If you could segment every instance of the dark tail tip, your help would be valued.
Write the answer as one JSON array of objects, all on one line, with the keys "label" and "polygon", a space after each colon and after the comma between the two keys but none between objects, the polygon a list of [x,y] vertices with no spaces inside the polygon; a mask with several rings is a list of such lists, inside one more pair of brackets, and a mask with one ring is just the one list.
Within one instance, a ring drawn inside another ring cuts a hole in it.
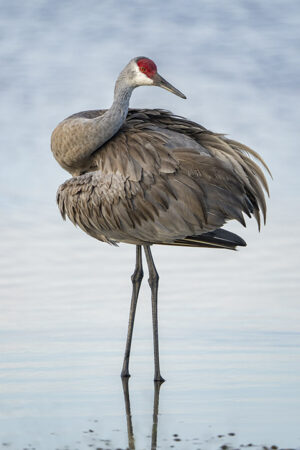
[{"label": "dark tail tip", "polygon": [[223,241],[225,245],[226,244],[238,246],[247,246],[246,242],[238,235],[221,228],[209,233],[206,234],[210,234],[219,241]]},{"label": "dark tail tip", "polygon": [[185,238],[176,240],[168,245],[177,245],[193,247],[202,247],[219,248],[235,250],[237,246],[247,246],[246,242],[239,236],[233,233],[226,230],[220,228],[216,230],[199,235],[189,236]]},{"label": "dark tail tip", "polygon": [[211,232],[208,232],[198,236],[199,240],[200,240],[209,244],[218,246],[222,248],[235,249],[236,246],[247,246],[246,242],[239,236],[234,233],[228,231],[220,228]]}]

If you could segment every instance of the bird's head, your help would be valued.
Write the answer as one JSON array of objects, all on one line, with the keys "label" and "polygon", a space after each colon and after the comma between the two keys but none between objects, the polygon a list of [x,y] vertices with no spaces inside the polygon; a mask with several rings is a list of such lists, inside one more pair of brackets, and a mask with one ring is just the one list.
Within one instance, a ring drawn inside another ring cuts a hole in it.
[{"label": "bird's head", "polygon": [[131,87],[135,88],[139,86],[157,86],[165,89],[169,91],[182,98],[186,99],[186,96],[173,86],[171,84],[158,74],[156,64],[150,59],[146,57],[141,56],[132,59],[123,70],[120,75]]}]

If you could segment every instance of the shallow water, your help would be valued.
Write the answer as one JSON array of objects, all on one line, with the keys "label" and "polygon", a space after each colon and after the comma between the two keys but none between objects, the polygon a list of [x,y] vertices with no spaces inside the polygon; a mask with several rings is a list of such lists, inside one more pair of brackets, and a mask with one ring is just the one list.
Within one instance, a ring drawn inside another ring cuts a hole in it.
[{"label": "shallow water", "polygon": [[[27,448],[41,449],[136,448],[215,449],[227,444],[236,448],[248,444],[300,449],[300,423],[299,234],[298,123],[300,5],[294,1],[278,2],[189,2],[188,8],[178,1],[163,4],[133,1],[124,11],[117,2],[36,2],[32,0],[21,5],[17,0],[1,5],[0,25],[2,44],[0,51],[2,61],[0,91],[5,108],[0,111],[1,173],[0,331],[1,379],[0,444],[16,450]],[[139,300],[132,352],[129,386],[131,421],[119,376],[124,348],[135,250],[126,244],[115,249],[95,241],[61,220],[55,202],[56,187],[69,176],[53,160],[49,147],[49,135],[58,121],[77,110],[109,106],[116,74],[130,58],[139,54],[149,55],[157,61],[161,73],[188,96],[186,102],[158,89],[138,89],[130,105],[166,108],[195,120],[216,131],[225,132],[258,150],[268,162],[273,173],[267,226],[259,235],[252,220],[246,230],[236,224],[228,224],[227,229],[240,233],[249,245],[238,252],[154,247],[153,252],[160,275],[159,318],[162,375],[168,380],[160,388],[159,413],[153,415],[154,396],[150,296],[145,276]]]}]

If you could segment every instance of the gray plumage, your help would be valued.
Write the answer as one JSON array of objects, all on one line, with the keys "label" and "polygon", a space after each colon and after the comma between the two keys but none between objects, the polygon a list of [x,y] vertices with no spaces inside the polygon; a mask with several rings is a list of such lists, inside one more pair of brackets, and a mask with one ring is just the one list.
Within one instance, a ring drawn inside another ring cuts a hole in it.
[{"label": "gray plumage", "polygon": [[59,124],[52,134],[52,152],[62,167],[71,173],[73,177],[60,186],[57,195],[58,206],[64,219],[68,217],[74,224],[96,239],[113,244],[124,242],[146,247],[153,244],[234,248],[238,245],[245,245],[244,241],[232,233],[220,229],[227,221],[235,219],[245,226],[244,215],[255,217],[260,228],[261,218],[266,219],[266,204],[263,190],[268,191],[267,181],[256,160],[268,171],[266,164],[258,154],[244,145],[208,130],[198,124],[161,109],[128,109],[130,96],[134,88],[144,84],[161,86],[180,96],[185,97],[156,73],[152,78],[139,73],[138,62],[146,58],[141,57],[132,59],[121,73],[116,83],[114,102],[109,110],[86,111],[72,115]]},{"label": "gray plumage", "polygon": [[[63,162],[62,167],[71,167],[70,171],[75,177],[67,181],[60,187],[57,197],[60,210],[64,218],[68,216],[72,222],[97,239],[110,243],[125,242],[134,244],[167,243],[193,235],[199,235],[219,228],[228,220],[235,219],[245,225],[243,213],[249,215],[254,214],[260,225],[260,209],[265,220],[266,208],[262,185],[267,191],[267,183],[261,170],[255,162],[249,158],[249,154],[257,156],[253,151],[243,145],[206,130],[201,126],[162,110],[130,110],[124,124],[116,135],[98,149],[86,160],[82,161],[80,170],[76,160],[72,171],[72,162],[69,154],[67,163]],[[88,111],[71,116],[67,121],[71,122],[80,118],[90,119],[103,115],[105,111]]]}]

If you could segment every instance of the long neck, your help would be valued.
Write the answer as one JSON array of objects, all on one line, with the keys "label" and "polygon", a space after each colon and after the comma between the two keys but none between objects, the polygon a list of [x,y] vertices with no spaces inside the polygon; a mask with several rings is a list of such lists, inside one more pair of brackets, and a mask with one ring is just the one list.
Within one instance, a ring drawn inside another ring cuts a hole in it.
[{"label": "long neck", "polygon": [[122,77],[119,77],[115,85],[114,100],[112,106],[103,115],[90,120],[86,123],[87,127],[86,129],[87,133],[84,133],[85,144],[87,153],[91,153],[102,146],[104,144],[113,136],[114,136],[121,127],[125,120],[128,112],[129,102],[133,89],[124,82]]},{"label": "long neck", "polygon": [[129,106],[129,102],[133,89],[133,88],[128,86],[124,83],[122,78],[119,78],[117,81],[115,86],[114,99],[113,103],[111,107],[105,114],[100,117],[95,119],[95,123],[97,131],[100,140],[97,148],[104,144],[106,142],[113,136],[114,136],[121,127],[125,120],[127,115]]},{"label": "long neck", "polygon": [[134,87],[128,86],[121,73],[115,85],[114,100],[112,106],[104,114],[93,119],[88,119],[82,116],[70,118],[60,123],[53,133],[51,146],[55,157],[62,166],[73,174],[73,169],[79,170],[81,166],[85,165],[90,156],[99,148],[113,136],[115,135],[125,121],[128,111],[129,101]]}]

